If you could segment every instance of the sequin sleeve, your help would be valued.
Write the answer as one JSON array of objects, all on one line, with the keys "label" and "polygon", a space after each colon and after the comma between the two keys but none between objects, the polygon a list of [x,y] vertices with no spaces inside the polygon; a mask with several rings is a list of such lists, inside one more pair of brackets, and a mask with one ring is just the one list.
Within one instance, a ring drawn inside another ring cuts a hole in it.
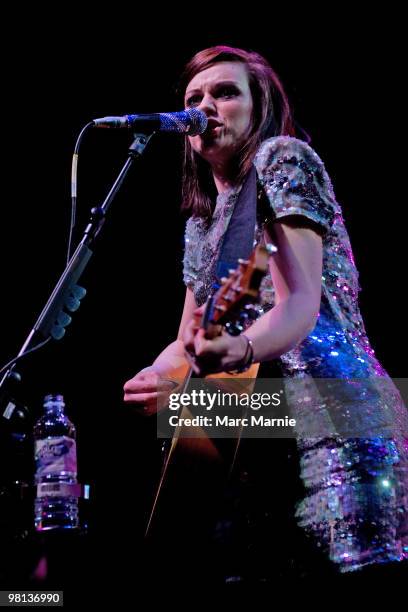
[{"label": "sequin sleeve", "polygon": [[254,162],[258,172],[258,176],[271,206],[274,220],[293,215],[300,215],[317,224],[316,230],[323,235],[329,231],[333,223],[336,203],[331,182],[324,167],[323,163],[313,149],[304,142],[291,137],[282,136],[269,139],[261,145]]},{"label": "sequin sleeve", "polygon": [[183,279],[186,286],[191,289],[194,289],[195,282],[197,277],[198,265],[198,247],[197,222],[198,220],[191,217],[187,221],[186,225],[184,243],[183,274]]}]

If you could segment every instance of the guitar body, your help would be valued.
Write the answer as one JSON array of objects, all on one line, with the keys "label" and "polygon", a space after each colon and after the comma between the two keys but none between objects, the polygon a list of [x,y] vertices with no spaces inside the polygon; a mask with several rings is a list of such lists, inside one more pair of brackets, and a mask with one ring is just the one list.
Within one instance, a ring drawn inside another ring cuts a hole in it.
[{"label": "guitar body", "polygon": [[[172,439],[163,439],[161,475],[145,535],[150,535],[159,527],[160,532],[167,525],[171,532],[188,531],[192,533],[196,527],[203,530],[206,520],[211,520],[211,516],[221,498],[223,490],[233,470],[238,453],[241,435],[241,427],[229,428],[230,438],[211,437],[211,432],[203,427],[182,426],[175,427]],[[218,390],[221,382],[223,392],[250,393],[254,386],[259,367],[257,363],[242,375],[234,375],[223,373],[207,376],[209,384],[213,378]],[[185,406],[178,412],[179,420],[194,418],[194,408]],[[245,408],[234,413],[235,418],[245,417]],[[236,383],[242,378],[242,386]],[[232,379],[232,384],[227,386]]]}]

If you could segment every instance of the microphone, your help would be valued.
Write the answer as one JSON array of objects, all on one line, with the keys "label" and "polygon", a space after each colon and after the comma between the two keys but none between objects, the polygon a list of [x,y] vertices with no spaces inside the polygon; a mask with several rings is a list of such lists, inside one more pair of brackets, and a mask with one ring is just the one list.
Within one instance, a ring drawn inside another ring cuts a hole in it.
[{"label": "microphone", "polygon": [[174,132],[183,133],[187,135],[193,136],[201,134],[206,130],[208,121],[207,117],[204,112],[195,108],[191,108],[180,112],[162,113],[145,114],[118,116],[109,116],[95,119],[92,121],[93,127],[108,128],[125,128],[138,130],[142,131],[146,129],[150,132],[157,131]]}]

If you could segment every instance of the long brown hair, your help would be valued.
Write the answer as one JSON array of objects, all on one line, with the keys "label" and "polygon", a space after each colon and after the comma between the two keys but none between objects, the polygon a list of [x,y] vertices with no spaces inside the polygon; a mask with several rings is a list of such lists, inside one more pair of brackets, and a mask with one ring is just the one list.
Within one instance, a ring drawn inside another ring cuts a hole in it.
[{"label": "long brown hair", "polygon": [[[256,52],[225,46],[216,46],[198,52],[187,64],[181,77],[178,91],[183,94],[188,84],[196,74],[219,62],[225,61],[242,63],[246,66],[253,103],[252,124],[249,138],[238,154],[236,162],[238,182],[242,181],[249,170],[256,152],[262,141],[272,136],[283,135],[293,136],[295,133],[291,110],[287,96],[279,78],[268,62]],[[209,164],[193,151],[188,139],[186,137],[184,153],[182,209],[191,211],[192,215],[210,219],[212,214],[215,188]]]}]

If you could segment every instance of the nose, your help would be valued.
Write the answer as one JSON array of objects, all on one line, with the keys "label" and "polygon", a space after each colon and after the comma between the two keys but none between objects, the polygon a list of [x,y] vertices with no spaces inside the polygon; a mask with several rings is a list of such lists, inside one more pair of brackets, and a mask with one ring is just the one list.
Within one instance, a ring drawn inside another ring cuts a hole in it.
[{"label": "nose", "polygon": [[208,93],[203,96],[203,97],[198,107],[199,109],[200,110],[204,112],[207,116],[211,116],[217,112],[214,98],[209,94]]}]

